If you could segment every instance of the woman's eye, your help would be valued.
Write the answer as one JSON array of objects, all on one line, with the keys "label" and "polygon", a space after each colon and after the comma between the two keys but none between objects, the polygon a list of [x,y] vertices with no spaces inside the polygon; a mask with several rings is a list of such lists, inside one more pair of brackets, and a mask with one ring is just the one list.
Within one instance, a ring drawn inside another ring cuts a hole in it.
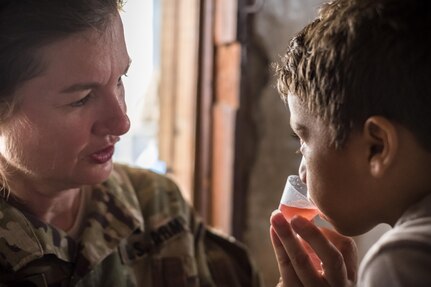
[{"label": "woman's eye", "polygon": [[89,100],[91,98],[91,94],[88,94],[88,95],[81,99],[70,104],[70,106],[75,107],[81,107],[85,105]]}]

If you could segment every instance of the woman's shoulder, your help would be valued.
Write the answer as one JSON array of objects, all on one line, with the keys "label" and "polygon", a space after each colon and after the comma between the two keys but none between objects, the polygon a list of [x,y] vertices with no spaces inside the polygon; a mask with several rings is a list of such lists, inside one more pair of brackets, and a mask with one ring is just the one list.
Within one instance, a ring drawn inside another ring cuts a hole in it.
[{"label": "woman's shoulder", "polygon": [[176,183],[172,179],[165,175],[157,173],[147,169],[123,164],[115,164],[111,179],[118,184],[119,184],[128,189],[131,189],[137,196],[142,207],[148,207],[148,205],[175,205],[179,204],[184,205],[185,203],[184,199]]},{"label": "woman's shoulder", "polygon": [[164,191],[177,191],[178,187],[174,181],[166,175],[160,174],[150,170],[139,167],[123,164],[115,164],[113,172],[111,178],[122,184],[129,184],[135,189],[140,190],[155,191],[159,190]]}]

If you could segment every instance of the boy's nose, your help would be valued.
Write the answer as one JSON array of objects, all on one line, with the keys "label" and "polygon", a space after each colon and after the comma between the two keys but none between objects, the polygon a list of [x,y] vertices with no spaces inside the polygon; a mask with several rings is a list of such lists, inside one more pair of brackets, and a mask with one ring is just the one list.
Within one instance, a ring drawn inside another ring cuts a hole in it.
[{"label": "boy's nose", "polygon": [[306,163],[304,157],[302,157],[301,160],[301,162],[299,166],[299,171],[298,171],[300,179],[302,179],[300,180],[306,184]]}]

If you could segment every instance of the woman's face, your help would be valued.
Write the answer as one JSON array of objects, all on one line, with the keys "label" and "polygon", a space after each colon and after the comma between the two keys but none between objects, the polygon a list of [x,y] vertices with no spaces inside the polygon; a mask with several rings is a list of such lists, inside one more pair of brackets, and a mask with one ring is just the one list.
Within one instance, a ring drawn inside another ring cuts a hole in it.
[{"label": "woman's face", "polygon": [[91,30],[78,33],[43,47],[40,52],[44,70],[40,75],[22,84],[16,91],[14,95],[19,101],[17,110],[13,116],[0,126],[0,165],[8,171],[6,177],[9,182],[17,181],[53,188],[70,188],[85,184],[99,183],[108,177],[112,169],[112,158],[114,147],[120,136],[127,132],[130,126],[126,111],[122,78],[127,71],[130,62],[125,43],[121,20],[118,15],[103,33]]}]

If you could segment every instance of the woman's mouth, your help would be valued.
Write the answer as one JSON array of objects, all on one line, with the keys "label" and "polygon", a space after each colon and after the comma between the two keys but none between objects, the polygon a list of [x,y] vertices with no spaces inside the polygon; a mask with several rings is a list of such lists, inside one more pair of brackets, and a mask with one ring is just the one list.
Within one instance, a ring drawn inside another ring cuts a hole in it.
[{"label": "woman's mouth", "polygon": [[112,145],[105,148],[90,155],[91,160],[98,164],[103,164],[111,160],[114,152],[114,146]]}]

